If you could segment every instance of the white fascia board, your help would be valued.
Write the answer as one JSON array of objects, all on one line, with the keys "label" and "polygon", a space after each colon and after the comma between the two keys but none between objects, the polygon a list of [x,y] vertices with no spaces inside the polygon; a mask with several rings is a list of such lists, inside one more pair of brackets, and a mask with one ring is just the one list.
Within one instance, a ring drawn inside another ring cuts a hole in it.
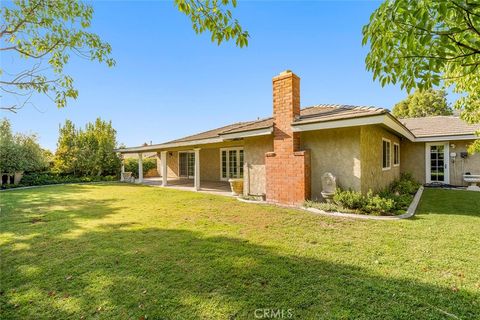
[{"label": "white fascia board", "polygon": [[225,140],[233,139],[244,138],[259,136],[268,135],[272,134],[273,130],[272,126],[267,128],[265,128],[240,132],[229,133],[221,134],[221,137]]},{"label": "white fascia board", "polygon": [[479,136],[477,136],[473,134],[468,134],[464,135],[449,135],[439,136],[421,137],[415,138],[414,142],[441,142],[445,141],[464,140],[472,140],[479,139]]},{"label": "white fascia board", "polygon": [[392,116],[386,115],[383,124],[395,131],[399,133],[403,136],[407,138],[409,140],[413,142],[415,139],[415,137],[411,132],[398,122],[394,120]]},{"label": "white fascia board", "polygon": [[210,138],[208,139],[202,139],[183,142],[165,143],[166,144],[150,145],[146,146],[136,147],[121,149],[116,149],[113,151],[121,153],[130,153],[149,152],[163,150],[170,148],[180,147],[214,143],[222,142],[224,140],[221,138]]},{"label": "white fascia board", "polygon": [[345,119],[313,123],[297,124],[292,125],[292,131],[295,132],[313,131],[314,130],[329,129],[347,127],[366,125],[375,124],[380,124],[383,122],[385,115],[378,115],[374,116],[355,118]]}]

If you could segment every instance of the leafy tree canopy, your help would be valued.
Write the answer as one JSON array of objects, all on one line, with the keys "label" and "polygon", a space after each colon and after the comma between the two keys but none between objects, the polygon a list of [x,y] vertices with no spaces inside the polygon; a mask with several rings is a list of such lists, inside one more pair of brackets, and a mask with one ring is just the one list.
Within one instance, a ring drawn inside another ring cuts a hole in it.
[{"label": "leafy tree canopy", "polygon": [[[73,77],[64,73],[64,69],[73,54],[87,60],[96,61],[111,66],[115,66],[115,61],[111,56],[112,47],[96,34],[88,31],[91,24],[94,11],[92,6],[80,0],[15,0],[10,4],[2,4],[0,12],[0,50],[4,55],[10,53],[14,59],[23,58],[22,67],[16,70],[5,70],[0,66],[0,90],[10,98],[10,102],[3,101],[0,109],[16,112],[31,101],[31,97],[35,94],[47,95],[60,108],[66,106],[68,99],[77,99],[78,91],[74,86]],[[178,10],[190,18],[193,28],[197,33],[210,32],[213,40],[219,44],[234,39],[238,47],[242,47],[248,44],[248,32],[243,30],[238,21],[232,17],[231,8],[236,7],[236,0],[175,0],[174,3]]]},{"label": "leafy tree canopy", "polygon": [[[445,1],[431,0],[387,0],[372,15],[369,22],[363,29],[363,44],[371,47],[366,59],[366,68],[373,72],[374,79],[378,79],[382,85],[400,83],[402,87],[409,91],[416,88],[423,90],[438,86],[447,87],[451,86],[454,92],[461,95],[453,106],[462,110],[461,117],[469,123],[480,123],[480,5],[479,1],[453,0]],[[471,149],[480,151],[480,143],[478,139]]]},{"label": "leafy tree canopy", "polygon": [[39,171],[45,169],[48,165],[46,157],[46,151],[41,148],[37,141],[37,137],[34,135],[28,135],[19,133],[15,134],[12,133],[11,126],[7,119],[0,120],[0,173],[10,173],[28,171]]},{"label": "leafy tree canopy", "polygon": [[400,118],[419,117],[446,115],[452,115],[454,110],[448,105],[446,97],[446,92],[442,90],[427,89],[423,91],[417,90],[412,94],[411,94],[404,100],[395,105],[392,111],[393,115]]},{"label": "leafy tree canopy", "polygon": [[114,175],[118,173],[120,166],[120,160],[113,150],[117,147],[116,132],[111,123],[97,118],[95,122],[86,124],[85,129],[77,129],[71,121],[67,120],[60,130],[54,162],[54,170],[62,174],[85,175],[89,176],[96,175]]}]

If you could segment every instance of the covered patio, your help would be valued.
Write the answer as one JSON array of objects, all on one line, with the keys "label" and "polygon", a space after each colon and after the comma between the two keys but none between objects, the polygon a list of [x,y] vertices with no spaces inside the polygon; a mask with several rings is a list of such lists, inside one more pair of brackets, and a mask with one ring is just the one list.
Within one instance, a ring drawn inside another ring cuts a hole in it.
[{"label": "covered patio", "polygon": [[173,189],[188,191],[196,191],[227,196],[233,196],[228,182],[222,181],[206,181],[202,180],[198,189],[195,188],[194,179],[178,178],[168,178],[168,183],[164,187],[162,177],[153,177],[151,178],[143,178],[142,184],[160,187],[172,188]]}]

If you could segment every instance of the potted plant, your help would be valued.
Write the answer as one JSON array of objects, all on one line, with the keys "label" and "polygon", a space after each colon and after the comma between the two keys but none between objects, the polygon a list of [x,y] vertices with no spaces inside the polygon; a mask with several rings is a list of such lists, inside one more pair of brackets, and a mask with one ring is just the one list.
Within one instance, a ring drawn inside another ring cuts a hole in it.
[{"label": "potted plant", "polygon": [[231,184],[230,185],[231,189],[234,196],[239,196],[243,194],[243,178],[232,178],[227,181]]}]

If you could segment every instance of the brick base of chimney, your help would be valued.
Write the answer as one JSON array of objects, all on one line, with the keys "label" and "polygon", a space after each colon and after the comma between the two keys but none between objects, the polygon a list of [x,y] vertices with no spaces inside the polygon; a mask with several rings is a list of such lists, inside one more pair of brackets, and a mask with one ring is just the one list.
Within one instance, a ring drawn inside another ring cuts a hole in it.
[{"label": "brick base of chimney", "polygon": [[300,205],[306,200],[310,198],[311,189],[310,186],[310,152],[307,150],[303,151],[296,151],[290,154],[277,154],[273,151],[266,154],[265,162],[266,170],[266,198],[269,202],[293,205]]}]

